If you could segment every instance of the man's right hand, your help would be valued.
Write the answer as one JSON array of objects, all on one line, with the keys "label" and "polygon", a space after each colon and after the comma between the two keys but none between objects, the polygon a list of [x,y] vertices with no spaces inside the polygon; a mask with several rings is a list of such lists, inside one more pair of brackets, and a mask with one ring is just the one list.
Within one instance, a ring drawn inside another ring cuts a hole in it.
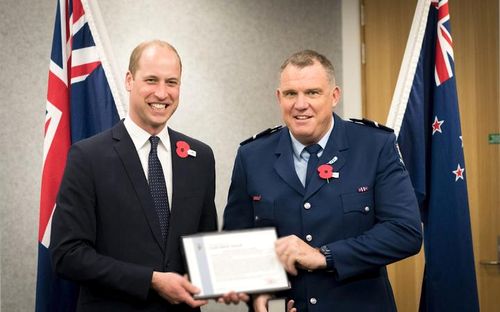
[{"label": "man's right hand", "polygon": [[174,305],[183,302],[194,308],[199,307],[208,303],[206,300],[195,300],[192,296],[200,291],[197,287],[190,283],[187,277],[171,272],[153,272],[152,281],[152,288],[162,297]]},{"label": "man's right hand", "polygon": [[[267,294],[262,294],[254,297],[253,302],[253,307],[255,312],[266,312],[268,311],[267,306],[268,301],[271,299],[271,295]],[[297,312],[297,309],[293,307],[294,303],[294,300],[291,300],[287,302],[287,311],[290,312]]]}]

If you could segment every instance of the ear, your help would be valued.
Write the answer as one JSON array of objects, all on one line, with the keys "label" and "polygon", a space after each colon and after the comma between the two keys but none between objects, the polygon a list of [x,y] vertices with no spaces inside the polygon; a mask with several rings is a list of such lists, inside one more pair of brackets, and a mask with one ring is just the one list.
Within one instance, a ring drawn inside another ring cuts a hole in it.
[{"label": "ear", "polygon": [[279,87],[276,91],[276,96],[278,103],[279,105],[281,101],[281,93]]},{"label": "ear", "polygon": [[341,96],[341,91],[339,87],[337,86],[336,85],[332,91],[332,109],[335,108],[340,100]]},{"label": "ear", "polygon": [[127,71],[125,79],[125,86],[127,91],[129,92],[131,91],[134,79],[134,78],[131,72],[129,71]]}]

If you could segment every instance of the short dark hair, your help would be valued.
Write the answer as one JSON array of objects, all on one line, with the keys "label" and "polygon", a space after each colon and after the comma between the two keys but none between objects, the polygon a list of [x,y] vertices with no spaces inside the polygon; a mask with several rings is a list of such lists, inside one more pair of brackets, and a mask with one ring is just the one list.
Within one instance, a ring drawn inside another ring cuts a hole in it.
[{"label": "short dark hair", "polygon": [[313,50],[304,50],[295,53],[285,60],[285,62],[281,66],[280,74],[290,64],[299,68],[302,68],[313,65],[315,61],[319,62],[323,67],[326,70],[328,78],[331,84],[335,84],[335,75],[334,68],[332,64],[328,58],[321,54]]}]

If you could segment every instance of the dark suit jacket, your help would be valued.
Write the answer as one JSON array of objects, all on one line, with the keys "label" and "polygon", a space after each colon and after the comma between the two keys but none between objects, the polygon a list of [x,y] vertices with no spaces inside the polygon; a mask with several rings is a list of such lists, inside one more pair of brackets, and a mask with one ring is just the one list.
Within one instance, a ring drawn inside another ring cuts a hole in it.
[{"label": "dark suit jacket", "polygon": [[[192,311],[185,305],[170,305],[150,288],[152,271],[186,273],[180,247],[180,235],[217,230],[217,219],[214,201],[215,187],[215,169],[213,153],[207,145],[168,128],[171,142],[173,186],[168,238],[165,244],[161,236],[159,221],[153,203],[146,178],[136,150],[124,124],[120,122],[110,130],[74,144],[70,150],[53,217],[50,249],[55,270],[64,277],[80,283],[78,311]],[[181,158],[177,157],[175,143],[182,140],[198,153],[196,157]]]},{"label": "dark suit jacket", "polygon": [[291,139],[287,128],[240,147],[236,159],[227,204],[224,214],[224,230],[258,227],[275,226],[280,237],[294,234],[314,247],[328,246],[333,255],[334,270],[300,271],[297,277],[291,277],[292,289],[285,295],[295,300],[298,311],[392,311],[396,309],[385,265],[416,253],[421,247],[421,227],[417,203],[409,177],[396,149],[394,133],[345,121],[334,115],[334,128],[318,164],[324,164],[337,157],[332,170],[339,173],[339,177],[326,181],[315,172],[306,190],[302,185],[295,171]]}]

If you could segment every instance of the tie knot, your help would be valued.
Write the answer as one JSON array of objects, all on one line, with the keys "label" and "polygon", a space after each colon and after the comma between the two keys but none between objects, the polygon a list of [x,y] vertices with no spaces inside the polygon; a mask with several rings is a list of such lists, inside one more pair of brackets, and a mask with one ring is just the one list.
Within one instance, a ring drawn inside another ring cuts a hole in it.
[{"label": "tie knot", "polygon": [[159,142],[160,138],[156,136],[151,136],[149,139],[149,140],[151,144],[151,148],[152,150],[156,150]]},{"label": "tie knot", "polygon": [[318,144],[312,144],[314,145],[310,145],[306,147],[305,146],[305,150],[311,155],[317,155],[317,153],[323,148]]}]

